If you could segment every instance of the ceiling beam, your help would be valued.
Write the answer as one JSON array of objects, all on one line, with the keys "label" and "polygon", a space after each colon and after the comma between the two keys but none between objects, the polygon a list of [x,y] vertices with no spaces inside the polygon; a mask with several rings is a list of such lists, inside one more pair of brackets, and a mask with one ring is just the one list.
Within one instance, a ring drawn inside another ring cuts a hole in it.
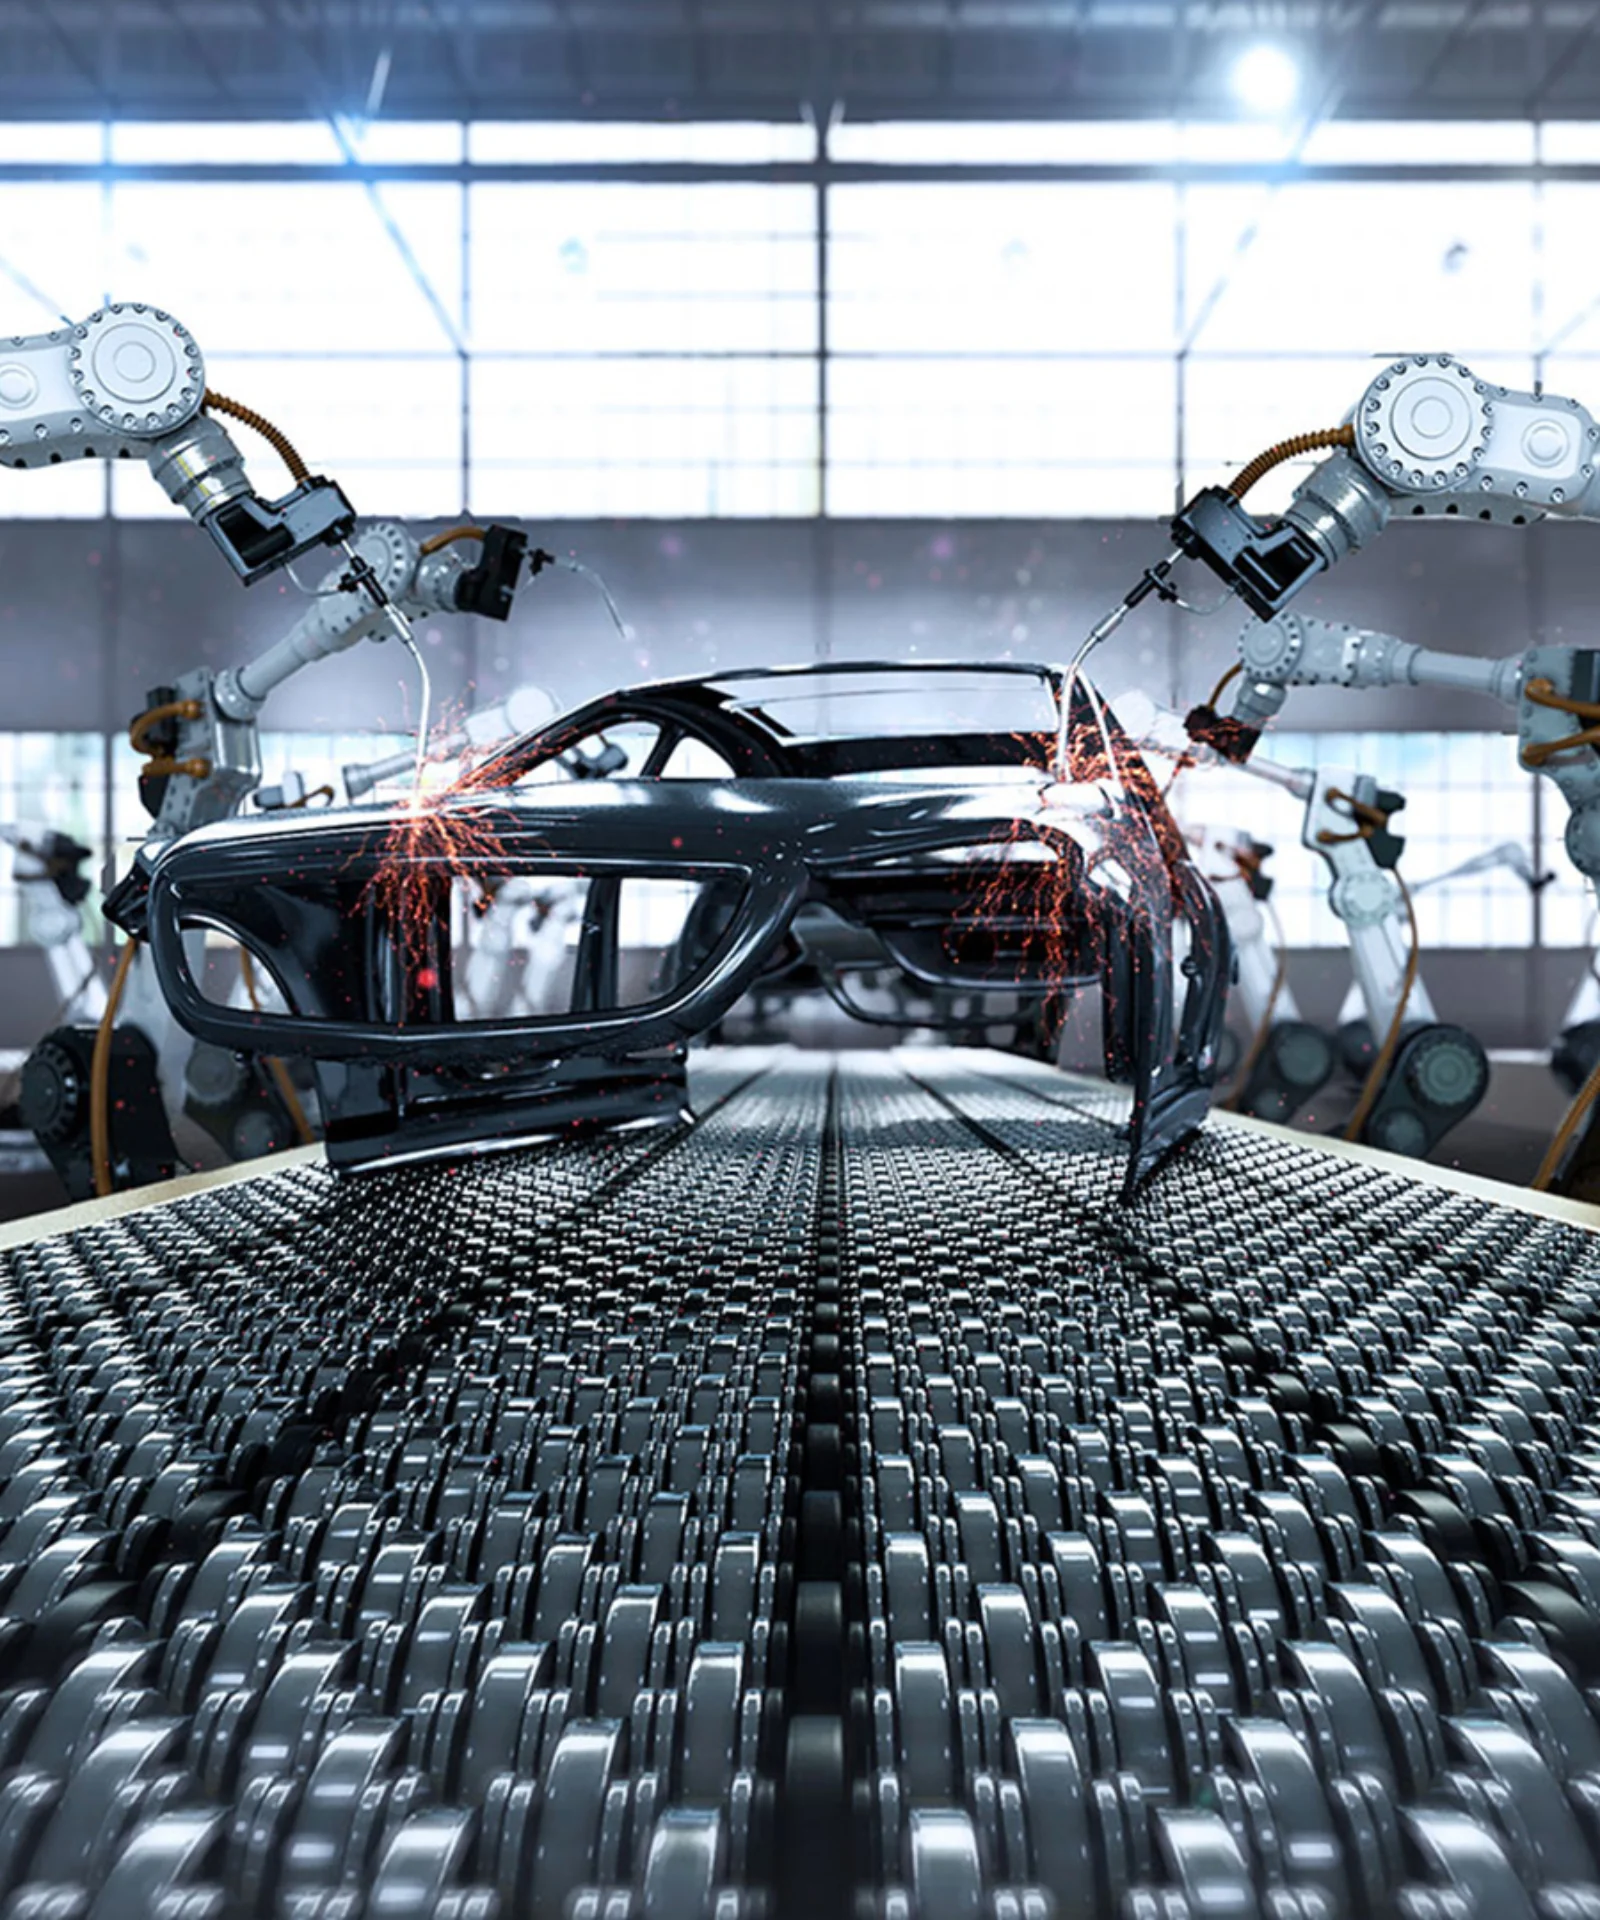
[{"label": "ceiling beam", "polygon": [[104,74],[96,63],[92,62],[57,16],[57,11],[51,4],[51,0],[28,0],[29,11],[45,28],[66,57],[69,63],[88,83],[103,104],[109,109],[113,103]]},{"label": "ceiling beam", "polygon": [[[62,117],[80,80],[95,112],[263,116],[304,111],[298,76],[250,59],[251,35],[288,36],[314,60],[337,110],[359,115],[385,48],[394,49],[383,109],[387,116],[792,117],[798,98],[847,89],[851,117],[1205,116],[1230,111],[1225,77],[1231,51],[1247,43],[1253,10],[1192,0],[799,0],[388,0],[38,0],[0,0],[0,37],[12,26],[26,37],[0,51],[0,99],[9,117]],[[1566,111],[1600,111],[1600,64],[1588,58],[1600,21],[1595,0],[1387,0],[1367,42],[1375,57],[1343,79],[1338,109],[1343,116],[1516,117],[1539,112],[1557,88]],[[1284,16],[1295,32],[1343,46],[1352,7],[1301,0]],[[40,33],[61,56],[49,64],[68,95],[52,98],[35,70]],[[518,47],[539,48],[534,71],[516,72]],[[128,57],[117,68],[118,30]]]}]

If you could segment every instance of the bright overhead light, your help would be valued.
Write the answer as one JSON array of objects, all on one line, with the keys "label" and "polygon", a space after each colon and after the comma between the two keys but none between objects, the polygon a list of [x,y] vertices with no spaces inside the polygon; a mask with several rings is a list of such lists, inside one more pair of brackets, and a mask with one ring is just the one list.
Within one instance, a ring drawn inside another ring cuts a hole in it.
[{"label": "bright overhead light", "polygon": [[1292,105],[1299,88],[1300,75],[1295,61],[1281,46],[1260,42],[1243,53],[1232,69],[1232,87],[1239,101],[1251,112],[1263,115],[1281,115]]}]

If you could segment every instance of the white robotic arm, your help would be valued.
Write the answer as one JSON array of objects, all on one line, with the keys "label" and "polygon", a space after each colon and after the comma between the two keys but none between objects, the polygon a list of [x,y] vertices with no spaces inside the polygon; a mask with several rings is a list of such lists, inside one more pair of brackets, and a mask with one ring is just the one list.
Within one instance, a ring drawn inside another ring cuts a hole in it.
[{"label": "white robotic arm", "polygon": [[[1306,807],[1301,833],[1302,845],[1322,858],[1330,872],[1329,905],[1347,930],[1353,972],[1373,1033],[1385,1033],[1404,999],[1404,1016],[1408,1021],[1434,1023],[1438,1018],[1423,980],[1411,965],[1411,945],[1398,878],[1375,856],[1372,834],[1362,832],[1363,815],[1387,814],[1392,809],[1374,780],[1351,769],[1324,767],[1304,774]],[[1414,975],[1407,991],[1407,973]]]},{"label": "white robotic arm", "polygon": [[1248,626],[1238,640],[1242,675],[1232,717],[1243,726],[1257,731],[1280,711],[1291,686],[1331,685],[1349,688],[1381,688],[1429,685],[1482,694],[1514,706],[1520,698],[1525,656],[1491,659],[1473,658],[1422,648],[1387,634],[1286,612],[1267,622]]},{"label": "white robotic arm", "polygon": [[166,839],[232,815],[260,782],[261,768],[255,719],[269,694],[302,668],[367,639],[409,635],[411,620],[433,613],[478,612],[503,620],[509,611],[527,544],[525,535],[514,529],[492,526],[483,535],[474,561],[447,535],[422,540],[400,523],[378,522],[362,531],[345,566],[333,568],[292,630],[256,659],[216,675],[197,668],[163,689],[134,729],[137,744],[158,751],[153,778],[166,782],[156,801],[153,837]]},{"label": "white robotic arm", "polygon": [[1456,880],[1503,868],[1522,881],[1531,892],[1537,893],[1555,877],[1553,873],[1537,874],[1525,848],[1518,842],[1499,842],[1445,870],[1411,883],[1411,890],[1414,895],[1448,884]]},{"label": "white robotic arm", "polygon": [[[1402,897],[1396,875],[1378,859],[1387,817],[1399,797],[1382,793],[1373,779],[1344,768],[1294,769],[1261,756],[1243,763],[1241,770],[1288,791],[1305,803],[1301,842],[1324,861],[1330,872],[1329,904],[1348,931],[1353,966],[1369,1018],[1381,1033],[1398,1007],[1408,969],[1409,942],[1396,923]],[[1133,732],[1135,745],[1207,763],[1226,764],[1225,757],[1204,741],[1179,743],[1174,717],[1156,708]],[[1435,1016],[1421,979],[1415,980],[1406,1006],[1416,1019],[1432,1020]]]},{"label": "white robotic arm", "polygon": [[[286,441],[258,417],[208,390],[199,345],[180,323],[158,308],[132,303],[109,305],[79,324],[42,335],[0,341],[0,462],[23,469],[85,458],[144,458],[158,483],[210,537],[246,585],[318,544],[340,542],[350,533],[355,518],[349,502],[335,483],[309,474]],[[238,448],[207,408],[232,413],[267,433],[289,462],[296,484],[282,500],[266,502],[251,489]]]},{"label": "white robotic arm", "polygon": [[[1591,739],[1592,723],[1600,717],[1600,654],[1566,647],[1534,647],[1517,656],[1481,660],[1422,648],[1388,635],[1290,613],[1244,631],[1239,642],[1242,675],[1232,714],[1233,731],[1228,753],[1248,752],[1261,728],[1282,708],[1289,687],[1320,684],[1350,687],[1443,686],[1484,694],[1516,710],[1520,764],[1551,779],[1569,805],[1565,844],[1574,866],[1600,890],[1600,734]],[[1203,739],[1212,730],[1211,719],[1191,717]]]},{"label": "white robotic arm", "polygon": [[[558,707],[553,695],[541,686],[529,685],[517,688],[500,701],[471,713],[441,739],[434,740],[434,757],[448,760],[473,749],[489,748],[526,733],[555,716]],[[408,748],[368,763],[346,765],[341,772],[348,800],[357,800],[385,782],[408,774],[415,762],[414,749]]]},{"label": "white robotic arm", "polygon": [[[1295,769],[1261,756],[1243,763],[1242,771],[1289,791],[1306,804],[1301,833],[1302,844],[1324,861],[1330,873],[1329,905],[1347,929],[1354,971],[1369,1018],[1379,1033],[1386,1029],[1400,1001],[1408,968],[1409,941],[1397,921],[1402,902],[1398,879],[1376,856],[1381,847],[1379,815],[1385,820],[1399,797],[1383,794],[1373,779],[1346,768]],[[1135,723],[1134,744],[1205,763],[1226,764],[1224,756],[1204,742],[1181,740],[1174,716],[1156,708]],[[1413,984],[1406,1007],[1413,1018],[1431,1021],[1436,1017],[1420,977]]]},{"label": "white robotic arm", "polygon": [[[1222,905],[1234,951],[1236,971],[1234,990],[1253,1038],[1240,1060],[1227,1071],[1237,1082],[1227,1104],[1254,1116],[1286,1122],[1326,1084],[1336,1065],[1329,1038],[1303,1018],[1288,977],[1287,955],[1268,937],[1269,887],[1259,869],[1270,849],[1240,829],[1199,828],[1186,835],[1201,855],[1202,870]],[[1282,938],[1273,915],[1274,931]]]},{"label": "white robotic arm", "polygon": [[1198,827],[1185,834],[1199,858],[1202,870],[1223,908],[1237,965],[1236,994],[1252,1029],[1273,1017],[1298,1021],[1300,1015],[1288,980],[1279,978],[1279,956],[1268,936],[1267,918],[1252,884],[1252,872],[1264,849],[1247,833],[1239,829]]},{"label": "white robotic arm", "polygon": [[89,889],[77,870],[91,850],[50,829],[15,823],[0,823],[0,841],[12,848],[12,873],[23,909],[23,931],[26,942],[44,950],[57,999],[58,1021],[97,1020],[105,1005],[105,989],[84,933],[81,903]]},{"label": "white robotic arm", "polygon": [[[1170,574],[1180,558],[1195,558],[1214,572],[1263,621],[1280,614],[1311,579],[1377,537],[1394,517],[1452,517],[1519,526],[1549,516],[1577,519],[1600,518],[1600,487],[1595,476],[1600,427],[1575,399],[1502,387],[1479,379],[1449,354],[1419,354],[1394,361],[1375,377],[1339,427],[1297,435],[1262,452],[1223,487],[1207,487],[1188,502],[1169,523],[1173,546],[1090,631],[1077,656],[1079,663],[1149,595],[1178,599]],[[1282,517],[1257,518],[1242,503],[1255,483],[1286,460],[1323,448],[1334,449],[1297,488]]]},{"label": "white robotic arm", "polygon": [[[1549,515],[1573,519],[1600,517],[1596,469],[1600,427],[1575,399],[1502,387],[1483,381],[1449,355],[1420,354],[1394,361],[1374,378],[1340,428],[1283,442],[1248,465],[1228,488],[1205,489],[1173,519],[1175,549],[1210,566],[1263,620],[1280,613],[1310,579],[1376,537],[1393,517],[1453,517],[1520,526]],[[1298,487],[1281,520],[1257,520],[1240,503],[1252,483],[1284,459],[1319,446],[1336,448]]]},{"label": "white robotic arm", "polygon": [[[1244,771],[1288,790],[1304,803],[1301,842],[1325,862],[1330,874],[1329,904],[1346,928],[1352,968],[1366,1015],[1366,1042],[1348,1063],[1367,1074],[1366,1086],[1346,1126],[1347,1136],[1408,1155],[1426,1153],[1479,1102],[1488,1084],[1487,1059],[1479,1042],[1462,1028],[1439,1020],[1415,960],[1413,934],[1394,864],[1400,845],[1388,831],[1388,819],[1402,805],[1400,796],[1384,792],[1373,779],[1342,768],[1296,769],[1263,759],[1247,761]],[[1260,1077],[1247,1073],[1241,1101],[1247,1111],[1282,1120],[1327,1077],[1332,1059],[1319,1072],[1312,1054],[1316,1030],[1283,1022],[1294,1042],[1290,1055]],[[1180,756],[1169,716],[1157,710],[1134,734],[1135,744]],[[1223,755],[1203,740],[1189,743],[1186,755],[1201,763],[1225,763]],[[1261,968],[1268,962],[1264,941],[1245,942],[1245,963]]]},{"label": "white robotic arm", "polygon": [[1387,1151],[1423,1155],[1478,1104],[1488,1085],[1488,1062],[1481,1044],[1464,1028],[1440,1021],[1417,965],[1415,929],[1393,864],[1399,843],[1386,847],[1389,818],[1401,803],[1398,795],[1383,792],[1372,778],[1347,769],[1325,767],[1297,776],[1306,803],[1301,842],[1324,860],[1332,876],[1328,903],[1346,927],[1353,971],[1366,1014],[1367,1047],[1349,1061],[1367,1074],[1366,1086],[1345,1131]]}]

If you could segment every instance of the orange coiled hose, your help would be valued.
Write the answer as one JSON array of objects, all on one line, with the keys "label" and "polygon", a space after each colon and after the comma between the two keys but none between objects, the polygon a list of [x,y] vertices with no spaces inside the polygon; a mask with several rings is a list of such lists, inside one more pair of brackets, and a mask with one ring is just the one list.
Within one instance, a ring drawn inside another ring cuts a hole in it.
[{"label": "orange coiled hose", "polygon": [[423,556],[428,556],[459,540],[468,539],[483,541],[486,537],[485,529],[472,523],[463,523],[445,529],[421,542],[419,546],[419,553]]},{"label": "orange coiled hose", "polygon": [[129,740],[136,752],[148,755],[153,753],[146,740],[149,729],[161,720],[174,717],[191,721],[200,718],[203,710],[200,701],[193,699],[172,701],[153,707],[135,718],[129,726]]},{"label": "orange coiled hose", "polygon": [[1288,460],[1305,453],[1333,447],[1353,448],[1355,444],[1354,427],[1347,423],[1338,427],[1299,434],[1275,444],[1259,454],[1238,473],[1228,485],[1227,491],[1239,501],[1265,475]]},{"label": "orange coiled hose", "polygon": [[1221,675],[1208,697],[1206,704],[1215,713],[1219,701],[1229,685],[1243,675],[1243,662],[1234,664]]},{"label": "orange coiled hose", "polygon": [[[1594,722],[1600,721],[1600,703],[1584,702],[1558,692],[1549,678],[1537,677],[1527,683],[1524,692],[1531,704],[1563,712],[1574,718]],[[1542,768],[1556,754],[1586,746],[1600,746],[1600,724],[1590,726],[1554,741],[1530,743],[1522,749],[1520,757],[1523,765],[1532,769]]]},{"label": "orange coiled hose", "polygon": [[308,468],[289,438],[261,414],[215,391],[206,389],[202,404],[206,409],[227,415],[252,428],[270,443],[284,461],[293,479],[299,484],[311,478]]},{"label": "orange coiled hose", "polygon": [[146,755],[145,763],[140,770],[140,777],[183,776],[199,780],[208,779],[212,771],[212,761],[201,755],[182,760],[158,752],[149,746],[147,736],[150,728],[160,721],[172,717],[192,721],[202,717],[203,708],[199,700],[185,699],[161,704],[138,716],[130,725],[129,739],[136,752]]}]

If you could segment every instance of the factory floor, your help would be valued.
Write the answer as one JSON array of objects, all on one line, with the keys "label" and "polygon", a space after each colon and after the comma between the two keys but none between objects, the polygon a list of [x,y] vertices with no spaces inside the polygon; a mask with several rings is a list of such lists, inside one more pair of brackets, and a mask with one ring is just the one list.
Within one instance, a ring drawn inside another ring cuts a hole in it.
[{"label": "factory floor", "polygon": [[[1551,1071],[1547,1053],[1499,1051],[1490,1053],[1490,1083],[1484,1101],[1447,1135],[1429,1157],[1431,1163],[1518,1186],[1529,1184],[1570,1099]],[[1337,1078],[1295,1119],[1295,1131],[1314,1135],[1337,1134],[1355,1103],[1359,1088],[1349,1080]]]}]

